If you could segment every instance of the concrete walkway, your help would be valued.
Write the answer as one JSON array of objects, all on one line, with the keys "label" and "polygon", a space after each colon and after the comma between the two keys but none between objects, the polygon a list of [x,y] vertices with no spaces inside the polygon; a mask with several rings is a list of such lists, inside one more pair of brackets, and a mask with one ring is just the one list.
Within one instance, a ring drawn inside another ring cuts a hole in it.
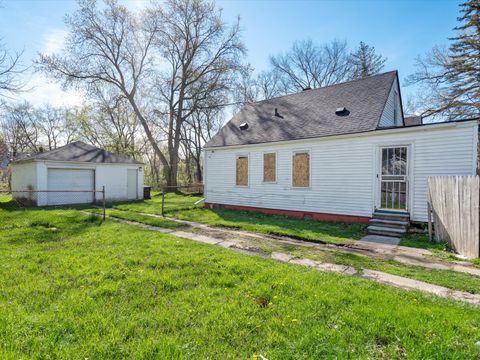
[{"label": "concrete walkway", "polygon": [[371,242],[375,243],[391,245],[398,245],[400,242],[400,238],[396,237],[387,236],[373,235],[368,235],[364,237],[359,241],[362,241]]},{"label": "concrete walkway", "polygon": [[217,227],[213,227],[208,225],[179,219],[141,212],[140,214],[148,216],[156,217],[186,224],[194,228],[201,229],[216,236],[221,233],[229,234],[233,237],[243,236],[260,239],[273,239],[278,242],[285,244],[300,246],[317,248],[321,250],[333,250],[337,251],[387,260],[393,260],[406,265],[418,266],[430,269],[444,270],[448,270],[470,274],[471,275],[480,276],[480,269],[467,262],[448,262],[435,259],[430,251],[425,249],[400,246],[397,244],[387,244],[375,242],[359,240],[345,245],[339,245],[328,243],[321,243],[296,239],[285,236],[279,236],[255,233],[247,231]]},{"label": "concrete walkway", "polygon": [[[150,230],[208,244],[219,246],[250,255],[268,258],[278,261],[313,268],[320,271],[332,272],[342,274],[348,276],[357,276],[368,279],[387,285],[407,290],[416,290],[436,295],[442,297],[466,302],[478,305],[480,304],[480,295],[450,289],[440,286],[427,283],[382,272],[365,269],[360,272],[350,266],[327,263],[304,258],[298,258],[286,253],[276,252],[268,254],[258,249],[249,247],[244,244],[234,236],[229,236],[229,239],[215,237],[213,235],[217,229],[212,228],[202,224],[197,224],[198,227],[207,228],[212,231],[212,235],[205,235],[179,229],[170,229],[162,228],[133,221],[107,216],[111,219],[119,222],[138,226]],[[244,233],[242,234],[252,235],[251,233],[238,231],[232,232],[235,234]],[[264,238],[264,236],[254,233],[255,237]],[[177,221],[175,218],[170,220]]]}]

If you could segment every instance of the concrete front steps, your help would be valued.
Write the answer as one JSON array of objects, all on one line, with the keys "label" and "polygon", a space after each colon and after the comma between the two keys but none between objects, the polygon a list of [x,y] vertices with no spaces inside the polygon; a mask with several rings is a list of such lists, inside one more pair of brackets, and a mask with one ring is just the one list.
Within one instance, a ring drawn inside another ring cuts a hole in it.
[{"label": "concrete front steps", "polygon": [[377,210],[372,214],[372,218],[370,220],[370,224],[367,228],[368,235],[374,235],[392,237],[399,238],[408,231],[410,221],[409,214],[405,212],[399,212],[383,210]]}]

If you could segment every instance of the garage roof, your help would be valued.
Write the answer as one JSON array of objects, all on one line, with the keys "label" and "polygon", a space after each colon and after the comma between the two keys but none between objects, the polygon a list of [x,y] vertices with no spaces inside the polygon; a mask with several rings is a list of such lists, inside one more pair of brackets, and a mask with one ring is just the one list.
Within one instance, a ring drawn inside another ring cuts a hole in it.
[{"label": "garage roof", "polygon": [[111,163],[134,164],[144,164],[132,158],[112,153],[105,150],[85,143],[81,141],[77,141],[53,150],[32,155],[17,161],[17,162],[21,162],[37,160],[55,161],[101,163]]}]

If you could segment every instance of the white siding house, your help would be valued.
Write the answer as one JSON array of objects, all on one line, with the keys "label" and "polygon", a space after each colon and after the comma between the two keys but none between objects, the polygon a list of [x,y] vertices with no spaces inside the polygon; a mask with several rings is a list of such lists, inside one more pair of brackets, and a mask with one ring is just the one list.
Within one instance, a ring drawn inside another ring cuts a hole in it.
[{"label": "white siding house", "polygon": [[[302,211],[316,213],[346,215],[370,218],[376,208],[380,208],[380,182],[378,176],[381,166],[380,153],[382,147],[396,145],[408,147],[409,156],[408,165],[408,197],[407,208],[413,221],[426,221],[426,180],[428,176],[439,175],[473,175],[476,171],[476,146],[478,126],[477,121],[461,122],[383,130],[371,133],[266,144],[230,147],[205,150],[205,202],[211,204],[238,205],[248,207]],[[309,188],[293,188],[292,183],[292,153],[297,150],[306,150],[310,152],[311,174],[311,184]],[[249,183],[247,187],[235,186],[235,159],[237,155],[247,155],[249,159]],[[277,152],[277,181],[273,183],[263,183],[263,156],[264,152]]]},{"label": "white siding house", "polygon": [[[205,147],[204,156],[205,206],[219,206],[235,209],[248,209],[317,219],[368,222],[376,210],[408,213],[412,221],[423,222],[427,220],[427,177],[434,175],[472,175],[476,173],[478,120],[432,124],[408,127],[404,125],[396,72],[343,84],[337,87],[328,87],[256,103],[237,114]],[[309,169],[305,174],[307,186],[293,187],[293,157],[297,152],[308,153]],[[275,153],[275,181],[264,182],[264,158],[265,153]],[[248,159],[247,175],[248,183],[238,187],[238,175],[237,161],[239,157]],[[342,104],[348,111],[348,115],[340,114],[336,110]],[[304,111],[290,111],[299,104],[304,107]],[[273,118],[270,114],[278,113],[278,108],[281,118]],[[371,109],[369,115],[363,107]],[[302,136],[306,129],[309,136]],[[237,130],[241,124],[244,130]],[[355,88],[347,92],[349,86]]]},{"label": "white siding house", "polygon": [[102,199],[102,193],[94,193],[105,187],[105,197],[107,201],[119,201],[143,199],[143,164],[127,157],[119,156],[80,142],[75,142],[64,147],[48,152],[37,154],[10,164],[12,175],[12,193],[15,198],[27,199],[34,202],[39,206],[81,203],[91,203]]}]

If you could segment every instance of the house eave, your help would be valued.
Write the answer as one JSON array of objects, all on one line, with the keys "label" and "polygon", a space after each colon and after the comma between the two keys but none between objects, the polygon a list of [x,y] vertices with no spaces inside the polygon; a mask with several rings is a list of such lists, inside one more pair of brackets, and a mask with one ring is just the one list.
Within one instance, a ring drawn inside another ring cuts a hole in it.
[{"label": "house eave", "polygon": [[9,164],[9,166],[34,162],[57,164],[70,164],[91,166],[106,165],[120,165],[139,166],[143,166],[146,164],[142,162],[129,163],[125,162],[84,162],[80,161],[62,160],[58,160],[36,159],[23,159],[21,160],[14,161]]},{"label": "house eave", "polygon": [[205,147],[204,150],[212,150],[241,148],[275,144],[293,144],[306,141],[325,139],[335,139],[354,138],[370,136],[382,135],[386,133],[405,133],[418,131],[422,130],[426,131],[431,130],[464,126],[471,126],[472,123],[479,123],[480,118],[473,118],[471,119],[466,119],[437,123],[431,123],[408,126],[379,128],[372,130],[365,131],[346,134],[329,135],[312,137],[307,137],[299,139],[268,142],[262,142],[249,144],[233,145],[215,146]]}]

